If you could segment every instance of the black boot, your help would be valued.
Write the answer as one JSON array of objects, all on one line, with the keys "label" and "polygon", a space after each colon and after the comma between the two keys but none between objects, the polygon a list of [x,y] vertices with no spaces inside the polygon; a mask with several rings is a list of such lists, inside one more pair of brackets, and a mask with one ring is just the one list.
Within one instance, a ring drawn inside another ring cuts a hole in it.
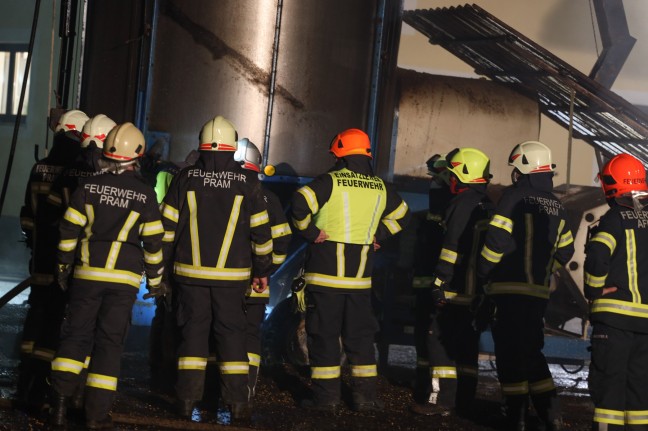
[{"label": "black boot", "polygon": [[526,423],[528,407],[528,396],[525,395],[506,396],[505,417],[506,429],[512,431],[526,431]]},{"label": "black boot", "polygon": [[249,403],[234,403],[230,406],[231,416],[231,420],[248,420],[251,416],[251,411]]},{"label": "black boot", "polygon": [[176,413],[180,416],[187,419],[191,419],[195,405],[196,405],[196,401],[190,400],[178,399],[175,404],[176,409]]},{"label": "black boot", "polygon": [[58,427],[64,427],[67,421],[66,417],[67,413],[67,397],[59,393],[54,390],[51,390],[50,397],[50,401],[49,422],[51,426]]},{"label": "black boot", "polygon": [[563,427],[561,415],[559,401],[556,391],[552,391],[540,394],[535,394],[531,396],[532,401],[539,418],[544,426],[546,431],[559,431],[563,429]]}]

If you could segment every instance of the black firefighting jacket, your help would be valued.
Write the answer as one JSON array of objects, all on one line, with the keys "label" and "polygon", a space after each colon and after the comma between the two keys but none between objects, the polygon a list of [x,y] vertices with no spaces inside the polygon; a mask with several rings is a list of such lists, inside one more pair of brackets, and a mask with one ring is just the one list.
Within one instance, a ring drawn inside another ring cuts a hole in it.
[{"label": "black firefighting jacket", "polygon": [[[286,259],[292,236],[292,232],[280,201],[278,197],[270,190],[264,189],[263,191],[268,213],[271,229],[273,246],[272,259],[272,267],[271,272],[274,273],[283,263]],[[251,303],[262,303],[266,304],[269,302],[271,286],[269,286],[267,290],[259,294],[250,288],[246,294],[246,302]]]},{"label": "black firefighting jacket", "polygon": [[170,259],[170,269],[178,282],[187,284],[228,287],[249,287],[251,277],[264,277],[270,275],[273,249],[270,225],[262,188],[259,180],[251,181],[248,177],[258,174],[243,169],[233,158],[233,153],[202,151],[195,165],[182,169],[173,179],[161,207],[165,232],[165,258]]},{"label": "black firefighting jacket", "polygon": [[489,225],[484,246],[478,261],[478,275],[482,278],[489,278],[490,282],[486,290],[487,295],[505,294],[527,295],[548,300],[550,277],[552,273],[570,260],[574,252],[572,233],[567,221],[564,207],[558,198],[553,194],[552,173],[537,173],[521,176],[517,182],[505,190]]},{"label": "black firefighting jacket", "polygon": [[163,267],[162,240],[164,232],[154,191],[135,171],[126,171],[120,174],[107,173],[81,180],[60,223],[60,241],[58,247],[58,259],[60,263],[67,264],[75,263],[73,279],[124,284],[139,289],[143,272],[145,273],[151,286],[157,286],[161,280]]},{"label": "black firefighting jacket", "polygon": [[31,249],[32,255],[30,266],[32,285],[41,286],[50,285],[54,280],[54,275],[56,260],[56,249],[59,237],[57,228],[52,222],[50,215],[46,208],[46,201],[52,185],[62,172],[65,166],[72,162],[78,153],[79,144],[67,137],[62,132],[55,136],[51,152],[48,156],[36,163],[32,168],[26,189],[23,207],[20,212],[20,219],[21,227],[26,237],[27,246]]},{"label": "black firefighting jacket", "polygon": [[[585,272],[585,296],[592,301],[591,312],[591,321],[604,323],[620,329],[644,333],[648,333],[648,266],[645,261],[648,257],[648,211],[635,211],[631,202],[618,201],[610,201],[611,207],[593,231],[586,247]],[[616,291],[603,296],[602,292],[604,287],[617,287]]]},{"label": "black firefighting jacket", "polygon": [[[327,173],[316,177],[313,181],[296,192],[292,200],[292,221],[295,228],[309,243],[304,275],[308,288],[314,291],[349,293],[357,293],[364,292],[371,287],[371,276],[373,267],[374,251],[373,244],[354,244],[327,240],[317,244],[312,242],[318,237],[320,230],[315,224],[314,218],[324,207],[331,198],[333,187],[333,177]],[[377,226],[374,237],[378,242],[401,231],[410,219],[410,213],[406,203],[402,199],[389,185],[384,184],[386,192],[385,209],[379,214],[373,214],[374,208],[364,208],[363,213],[346,215],[352,220],[359,218],[364,220],[376,216]],[[364,187],[363,177],[373,178],[383,184],[381,180],[373,175],[369,160],[366,156],[356,155],[342,158],[332,170],[339,171],[345,168],[358,175],[360,179],[339,180],[348,187]],[[324,232],[328,228],[323,227]]]},{"label": "black firefighting jacket", "polygon": [[434,273],[437,279],[433,283],[444,288],[449,302],[465,305],[469,305],[476,294],[481,294],[482,286],[477,286],[476,262],[484,242],[487,227],[494,210],[494,206],[486,194],[486,185],[472,185],[452,198],[445,214],[446,232]]}]

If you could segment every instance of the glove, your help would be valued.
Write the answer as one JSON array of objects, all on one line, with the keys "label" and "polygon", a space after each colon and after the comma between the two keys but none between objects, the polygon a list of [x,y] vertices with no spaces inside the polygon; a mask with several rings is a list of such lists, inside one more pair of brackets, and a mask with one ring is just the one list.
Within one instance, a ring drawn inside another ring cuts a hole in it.
[{"label": "glove", "polygon": [[168,289],[166,283],[162,280],[159,285],[155,286],[147,285],[148,293],[143,296],[144,299],[155,298],[155,299],[162,298],[168,293]]},{"label": "glove", "polygon": [[493,300],[488,295],[480,295],[475,297],[471,305],[471,311],[473,315],[472,325],[476,332],[482,332],[487,329],[494,319],[496,306]]},{"label": "glove", "polygon": [[431,298],[434,306],[438,307],[442,307],[447,302],[444,289],[445,282],[439,278],[433,275],[433,279],[431,293]]},{"label": "glove", "polygon": [[59,263],[56,266],[56,277],[57,283],[59,287],[63,292],[67,291],[68,287],[69,276],[70,276],[72,269],[72,265]]}]

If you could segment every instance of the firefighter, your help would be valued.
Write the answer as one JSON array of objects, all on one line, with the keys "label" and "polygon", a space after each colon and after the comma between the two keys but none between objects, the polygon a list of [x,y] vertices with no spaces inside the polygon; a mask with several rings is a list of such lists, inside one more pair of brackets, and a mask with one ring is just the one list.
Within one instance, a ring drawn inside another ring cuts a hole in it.
[{"label": "firefighter", "polygon": [[80,374],[88,366],[85,396],[86,425],[90,429],[112,428],[112,419],[109,412],[116,392],[124,343],[130,324],[132,308],[136,298],[143,271],[146,275],[151,295],[157,296],[165,293],[166,288],[162,281],[162,238],[164,233],[154,191],[136,172],[138,160],[144,152],[145,142],[142,133],[131,123],[124,123],[112,129],[104,141],[103,156],[110,163],[106,173],[84,179],[73,194],[60,226],[60,241],[58,247],[57,281],[63,290],[67,289],[69,274],[73,271],[69,292],[68,313],[61,329],[61,343],[52,364],[52,389],[50,423],[56,426],[65,425],[67,402],[77,386]]},{"label": "firefighter", "polygon": [[610,208],[601,218],[586,246],[585,273],[585,296],[591,303],[590,321],[594,324],[591,336],[591,359],[588,384],[594,407],[593,430],[647,430],[646,413],[648,409],[648,374],[645,367],[648,355],[648,267],[643,260],[648,256],[648,213],[644,210],[648,204],[645,168],[640,161],[628,154],[619,154],[606,163],[599,177]]},{"label": "firefighter", "polygon": [[[430,367],[433,337],[432,329],[434,306],[430,296],[435,264],[441,249],[445,231],[444,214],[452,195],[449,188],[447,162],[444,155],[436,154],[427,160],[428,174],[431,178],[428,195],[429,199],[428,209],[419,217],[417,212],[412,215],[412,220],[406,231],[401,235],[401,240],[405,240],[405,232],[411,232],[417,237],[413,239],[415,245],[412,251],[413,269],[413,279],[412,286],[416,300],[415,305],[415,319],[414,334],[417,362],[413,394],[414,402],[410,408],[416,414],[431,415],[435,413],[435,405],[430,398],[433,393],[432,369]],[[418,227],[413,230],[411,225],[418,222]]]},{"label": "firefighter", "polygon": [[[254,397],[261,360],[261,325],[265,317],[266,306],[269,302],[270,294],[270,285],[266,290],[259,292],[251,288],[247,288],[245,305],[247,322],[246,342],[249,365],[249,378],[248,385],[251,397]],[[273,245],[272,260],[272,274],[276,271],[286,259],[292,233],[278,197],[272,192],[264,188],[263,192],[266,203],[271,228]],[[254,172],[258,175],[261,174],[262,157],[257,147],[247,137],[237,141],[237,149],[233,157],[243,168]],[[260,180],[253,174],[248,176],[248,180],[252,182]]]},{"label": "firefighter", "polygon": [[504,191],[489,225],[477,268],[479,277],[490,281],[485,289],[488,297],[494,301],[496,309],[495,321],[492,327],[498,376],[505,402],[507,427],[518,430],[524,429],[529,395],[539,417],[549,431],[561,428],[561,419],[556,389],[542,350],[544,343],[544,315],[550,293],[549,286],[552,273],[570,260],[574,252],[573,238],[562,203],[553,193],[553,173],[555,169],[549,148],[537,141],[526,141],[514,147],[507,162],[514,168],[511,175],[513,184]]},{"label": "firefighter", "polygon": [[309,243],[305,265],[306,301],[306,327],[313,397],[302,401],[302,407],[336,413],[340,400],[340,336],[351,368],[352,382],[352,408],[357,411],[366,411],[378,408],[376,389],[377,370],[374,347],[374,337],[377,330],[377,322],[373,313],[371,301],[371,277],[376,243],[383,239],[400,232],[410,216],[406,203],[378,177],[373,174],[370,142],[367,134],[358,129],[348,129],[337,135],[331,143],[330,151],[336,158],[336,164],[329,172],[319,176],[296,192],[292,200],[292,224]]},{"label": "firefighter", "polygon": [[204,125],[200,134],[200,156],[195,165],[184,169],[175,176],[162,204],[163,223],[165,228],[165,251],[170,250],[167,258],[171,259],[177,299],[177,321],[182,335],[178,351],[178,374],[176,384],[176,410],[181,417],[190,418],[197,402],[203,398],[206,365],[208,360],[210,327],[214,337],[220,374],[221,399],[230,411],[232,419],[246,418],[249,414],[248,373],[249,369],[245,342],[246,320],[244,311],[245,293],[252,279],[252,288],[259,292],[265,291],[272,262],[272,242],[270,225],[260,182],[250,180],[251,173],[243,169],[233,156],[236,149],[237,133],[232,123],[221,116],[217,116]]},{"label": "firefighter", "polygon": [[31,280],[31,288],[28,300],[29,307],[23,328],[17,395],[19,402],[32,407],[39,407],[45,401],[46,389],[43,376],[47,374],[54,352],[45,345],[36,350],[36,342],[45,335],[43,331],[48,329],[44,323],[51,306],[56,303],[56,309],[62,309],[63,297],[56,286],[54,275],[56,262],[55,252],[58,241],[58,234],[50,219],[45,207],[47,198],[52,185],[66,166],[74,160],[78,154],[82,127],[88,119],[86,114],[78,110],[71,110],[63,113],[55,127],[52,147],[50,153],[32,167],[25,194],[24,205],[21,209],[20,218],[21,227],[26,237],[26,244],[31,250],[30,272]]},{"label": "firefighter", "polygon": [[477,296],[483,293],[474,269],[494,207],[486,193],[487,186],[491,177],[489,170],[490,160],[481,150],[466,147],[456,149],[447,154],[447,169],[449,173],[450,192],[454,195],[447,208],[444,218],[446,229],[441,250],[432,276],[431,302],[436,306],[436,317],[432,320],[431,373],[433,383],[429,409],[435,413],[447,416],[454,407],[459,414],[468,414],[475,397],[478,376],[479,332],[473,325],[473,314],[471,308]]}]

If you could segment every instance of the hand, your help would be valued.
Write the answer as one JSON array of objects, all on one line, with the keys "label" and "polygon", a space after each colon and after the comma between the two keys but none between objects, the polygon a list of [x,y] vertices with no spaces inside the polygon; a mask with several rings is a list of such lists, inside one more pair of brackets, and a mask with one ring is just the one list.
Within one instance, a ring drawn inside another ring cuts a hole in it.
[{"label": "hand", "polygon": [[59,263],[56,267],[56,280],[59,287],[63,292],[67,291],[68,287],[69,276],[70,276],[72,269],[72,265],[68,264],[63,264]]},{"label": "hand", "polygon": [[324,230],[320,230],[320,231],[317,237],[313,242],[319,244],[319,243],[323,243],[325,240],[329,238],[329,237]]},{"label": "hand", "polygon": [[374,252],[380,249],[381,247],[381,246],[377,241],[374,235],[373,242],[373,248]]},{"label": "hand", "polygon": [[252,288],[255,292],[260,293],[264,292],[268,287],[268,277],[254,277],[252,280]]},{"label": "hand", "polygon": [[609,286],[611,287],[606,287],[602,289],[602,293],[601,296],[605,296],[606,295],[617,291],[618,289],[618,288],[614,286]]},{"label": "hand", "polygon": [[154,298],[155,299],[164,297],[168,292],[168,288],[165,282],[161,281],[159,285],[155,286],[147,285],[148,293],[143,296],[144,299]]},{"label": "hand", "polygon": [[495,311],[495,304],[493,300],[486,295],[477,295],[471,303],[470,309],[473,315],[472,325],[475,331],[482,332],[487,329],[487,328],[494,319]]},{"label": "hand", "polygon": [[431,298],[434,305],[434,306],[439,307],[443,307],[446,303],[447,302],[444,291],[442,288],[438,287],[433,287],[431,291]]}]

